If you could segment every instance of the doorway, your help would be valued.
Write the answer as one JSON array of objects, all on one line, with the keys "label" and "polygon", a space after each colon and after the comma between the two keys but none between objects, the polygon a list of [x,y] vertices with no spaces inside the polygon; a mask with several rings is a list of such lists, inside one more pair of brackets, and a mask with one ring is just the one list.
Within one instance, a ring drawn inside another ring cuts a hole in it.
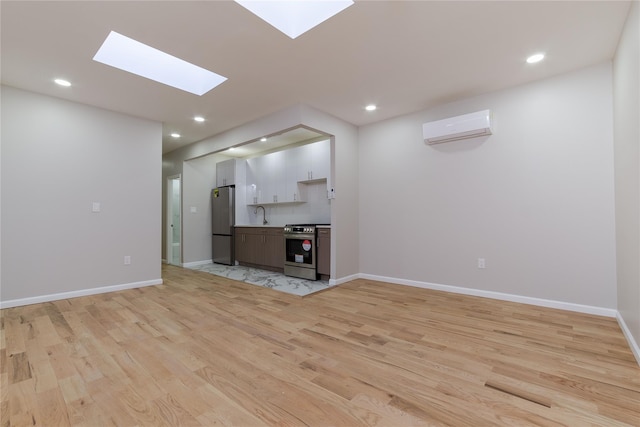
[{"label": "doorway", "polygon": [[167,248],[166,252],[167,256],[166,263],[174,265],[181,266],[182,253],[181,248],[181,210],[182,206],[181,199],[181,174],[167,177],[167,204],[166,208],[167,228],[166,238],[167,244]]}]

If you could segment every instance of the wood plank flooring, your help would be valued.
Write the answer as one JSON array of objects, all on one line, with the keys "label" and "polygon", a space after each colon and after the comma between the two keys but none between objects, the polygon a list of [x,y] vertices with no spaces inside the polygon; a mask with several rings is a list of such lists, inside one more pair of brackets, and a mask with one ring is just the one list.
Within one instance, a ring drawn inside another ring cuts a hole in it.
[{"label": "wood plank flooring", "polygon": [[302,298],[200,272],[164,266],[164,285],[1,310],[0,426],[359,426],[640,426],[640,371],[615,319],[358,279],[316,295]]}]

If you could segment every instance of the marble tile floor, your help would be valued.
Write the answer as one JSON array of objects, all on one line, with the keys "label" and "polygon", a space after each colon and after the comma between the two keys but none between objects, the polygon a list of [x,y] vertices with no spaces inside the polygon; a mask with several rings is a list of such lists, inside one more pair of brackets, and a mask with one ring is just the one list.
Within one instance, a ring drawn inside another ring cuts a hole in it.
[{"label": "marble tile floor", "polygon": [[287,276],[283,274],[244,266],[230,266],[212,263],[200,265],[188,268],[205,272],[255,285],[261,286],[299,296],[306,296],[332,287],[329,282],[320,280],[314,281]]}]

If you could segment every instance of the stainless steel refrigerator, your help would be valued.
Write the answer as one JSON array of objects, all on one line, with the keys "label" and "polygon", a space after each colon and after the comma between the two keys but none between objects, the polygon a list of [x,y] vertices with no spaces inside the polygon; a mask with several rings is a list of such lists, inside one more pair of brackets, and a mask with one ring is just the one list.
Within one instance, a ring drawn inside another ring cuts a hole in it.
[{"label": "stainless steel refrigerator", "polygon": [[234,244],[235,206],[235,187],[226,186],[212,189],[212,259],[214,263],[233,265],[235,264]]}]

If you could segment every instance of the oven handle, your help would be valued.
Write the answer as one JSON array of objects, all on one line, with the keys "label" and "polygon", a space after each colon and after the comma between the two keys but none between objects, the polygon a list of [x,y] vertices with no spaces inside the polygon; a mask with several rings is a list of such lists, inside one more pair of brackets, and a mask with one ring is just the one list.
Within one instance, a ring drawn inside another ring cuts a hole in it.
[{"label": "oven handle", "polygon": [[284,238],[286,239],[307,240],[315,239],[315,234],[295,233],[284,233]]}]

